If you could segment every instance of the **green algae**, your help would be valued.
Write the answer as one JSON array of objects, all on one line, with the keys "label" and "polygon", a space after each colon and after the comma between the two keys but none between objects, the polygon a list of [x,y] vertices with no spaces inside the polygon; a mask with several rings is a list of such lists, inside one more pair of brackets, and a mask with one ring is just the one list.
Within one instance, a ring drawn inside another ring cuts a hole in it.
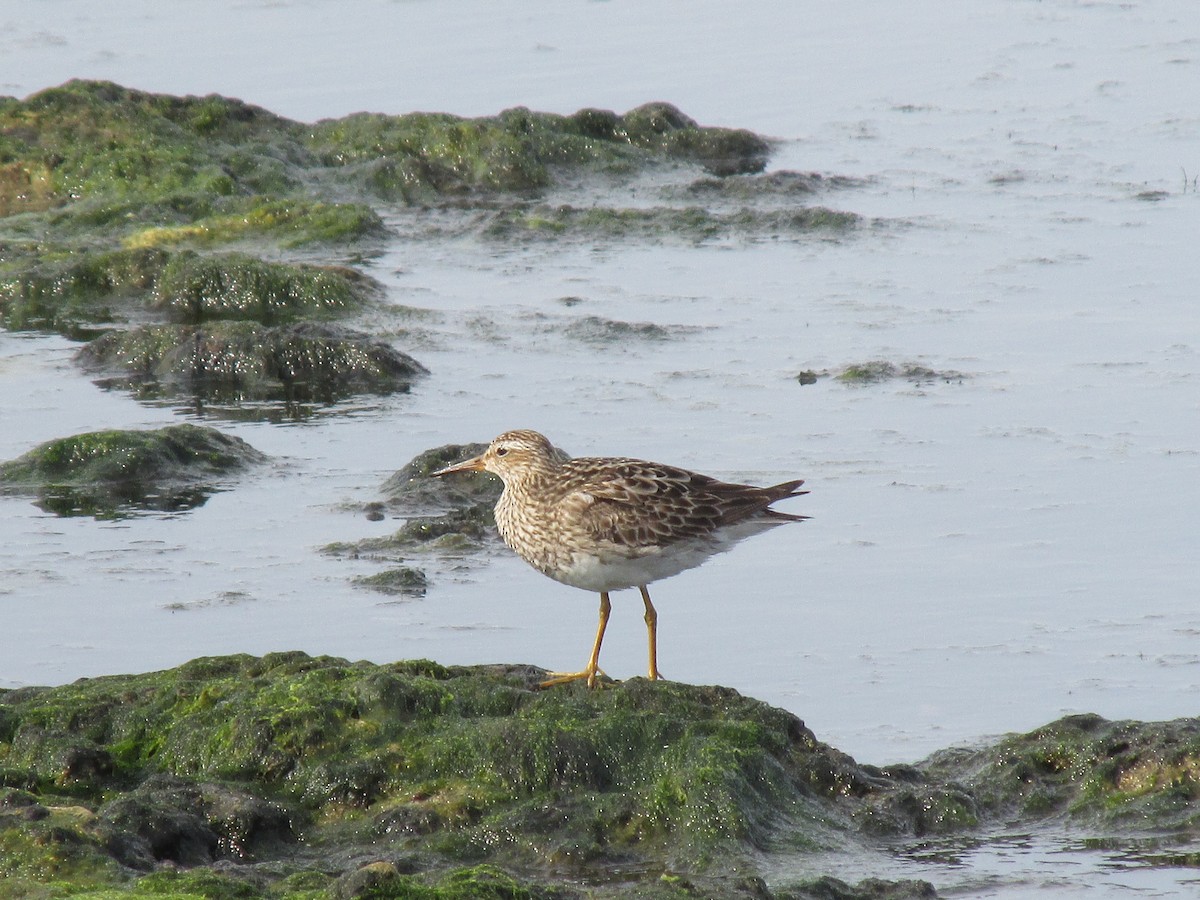
[{"label": "green algae", "polygon": [[363,113],[315,125],[308,145],[327,163],[360,172],[362,180],[378,197],[417,204],[439,197],[486,193],[529,194],[549,187],[561,180],[561,173],[578,169],[606,172],[643,168],[652,158],[695,163],[717,173],[761,171],[770,149],[764,140],[744,130],[704,128],[668,104],[659,103],[642,106],[622,116],[607,111],[583,110],[571,116],[532,112],[524,108],[511,109],[493,117],[466,119],[446,114],[416,113],[398,117]]},{"label": "green algae", "polygon": [[385,570],[369,576],[355,577],[353,584],[386,594],[416,597],[424,596],[427,588],[427,578],[421,570],[405,566]]},{"label": "green algae", "polygon": [[836,379],[846,384],[871,384],[891,380],[905,380],[916,383],[925,383],[935,381],[960,381],[965,377],[962,373],[951,371],[939,372],[922,365],[912,363],[898,364],[885,360],[874,360],[868,362],[848,365],[835,375]]},{"label": "green algae", "polygon": [[[293,123],[237,100],[213,96],[180,98],[137,91],[106,82],[72,81],[0,107],[0,128],[5,137],[3,152],[12,167],[30,172],[24,180],[32,182],[34,173],[44,172],[43,197],[58,205],[98,198],[161,198],[181,194],[213,195],[254,194],[280,187],[278,168],[265,160],[307,163]],[[239,147],[256,144],[259,151],[255,165],[239,162]],[[10,210],[23,203],[19,185],[0,199]],[[282,186],[295,187],[300,182],[288,179]]]},{"label": "green algae", "polygon": [[[386,115],[361,113],[308,126],[224,96],[176,97],[141,92],[106,82],[72,81],[21,100],[6,98],[0,107],[0,217],[75,207],[81,212],[126,201],[156,210],[129,238],[144,245],[179,240],[227,240],[240,237],[234,218],[245,215],[251,231],[272,230],[280,208],[260,228],[244,208],[219,211],[223,201],[246,202],[316,199],[329,203],[348,190],[387,199],[422,203],[478,191],[522,194],[556,184],[562,171],[640,168],[655,159],[698,164],[717,174],[761,171],[770,152],[767,142],[745,130],[702,127],[667,103],[648,104],[623,115],[586,109],[570,117],[518,108],[475,120],[434,113]],[[378,224],[369,214],[355,226],[332,229],[354,236]],[[181,211],[191,202],[203,206],[183,221],[171,221],[171,207]],[[299,216],[309,219],[314,210],[301,210]]]},{"label": "green algae", "polygon": [[[584,236],[590,239],[667,238],[706,240],[726,235],[763,239],[843,231],[858,222],[854,215],[800,206],[780,194],[784,207],[713,212],[700,207],[619,208],[524,205],[558,190],[576,192],[586,178],[622,183],[650,169],[685,172],[700,167],[719,177],[750,177],[764,168],[771,146],[745,130],[703,127],[667,103],[650,103],[621,115],[591,108],[563,116],[517,108],[474,120],[439,113],[361,114],[310,124],[295,122],[233,98],[160,96],[101,81],[72,81],[21,100],[0,97],[0,323],[9,328],[54,330],[73,338],[92,337],[98,325],[139,319],[139,304],[180,264],[179,251],[237,248],[258,254],[314,245],[375,243],[387,231],[373,205],[380,201],[411,205],[414,236],[438,236],[443,226],[423,212],[437,206],[458,232],[478,232],[494,240]],[[299,305],[290,314],[307,317],[350,307],[340,299]],[[247,298],[231,297],[232,306],[215,306],[213,315],[252,316]],[[270,296],[260,298],[260,310],[280,311]],[[278,320],[262,312],[258,320],[268,325]],[[282,265],[259,260],[262,270]]]},{"label": "green algae", "polygon": [[0,271],[0,324],[11,330],[51,330],[72,335],[89,325],[112,321],[115,317],[114,306],[120,304],[131,305],[152,290],[167,261],[167,255],[159,250],[108,250],[67,253],[60,257],[42,256],[25,267],[9,267],[8,271]]},{"label": "green algae", "polygon": [[384,482],[382,489],[390,507],[406,513],[417,514],[435,511],[441,512],[480,505],[492,507],[499,498],[503,486],[498,479],[483,472],[464,472],[453,477],[441,478],[431,477],[434,472],[483,453],[488,447],[483,443],[447,444],[420,453]]},{"label": "green algae", "polygon": [[428,370],[406,354],[368,335],[328,324],[304,322],[273,326],[261,325],[254,321],[216,320],[201,326],[179,325],[149,325],[107,333],[85,345],[77,355],[82,366],[102,376],[100,383],[107,387],[131,390],[141,397],[181,397],[210,402],[233,403],[280,401],[290,404],[311,402],[332,403],[358,392],[385,393],[405,391]]},{"label": "green algae", "polygon": [[[167,672],[85,680],[58,688],[30,688],[0,693],[8,724],[0,756],[6,782],[21,781],[30,801],[45,805],[65,796],[84,810],[75,831],[91,847],[124,847],[122,859],[186,857],[185,865],[206,865],[223,858],[294,859],[305,846],[327,846],[368,827],[377,852],[388,846],[428,860],[426,874],[443,878],[438,891],[469,882],[463,863],[541,868],[556,858],[587,866],[617,857],[689,860],[699,876],[709,865],[719,867],[744,841],[761,842],[782,820],[807,806],[787,774],[790,756],[821,750],[795,718],[726,690],[632,681],[601,692],[574,690],[540,693],[529,689],[542,674],[534,670],[443,667],[421,661],[380,666],[292,654],[201,659]],[[178,797],[223,796],[225,809],[243,810],[241,821],[273,823],[269,842],[260,823],[232,841],[211,800],[182,804]],[[90,856],[98,882],[111,871],[102,854]],[[506,871],[487,869],[487,880],[516,889]],[[214,838],[181,843],[184,824]],[[113,836],[130,832],[142,835],[132,851]],[[155,837],[163,827],[174,840]]]},{"label": "green algae", "polygon": [[1200,722],[1116,723],[1079,715],[980,749],[947,751],[917,765],[866,767],[818,741],[798,718],[727,689],[634,679],[592,691],[578,685],[538,692],[544,672],[527,666],[460,667],[419,660],[380,665],[293,653],[203,658],[163,672],[82,680],[62,687],[0,691],[0,872],[21,898],[94,892],[97,896],[300,897],[321,900],[346,897],[575,896],[842,898],[934,896],[927,882],[867,880],[854,886],[830,877],[770,885],[759,874],[790,854],[848,854],[850,870],[861,871],[861,854],[896,852],[907,840],[926,847],[931,836],[972,835],[998,825],[1011,829],[1049,820],[1073,823],[1087,840],[1116,840],[1130,828],[1138,835],[1187,833],[1195,827]]},{"label": "green algae", "polygon": [[242,253],[203,255],[183,253],[174,255],[164,266],[155,286],[151,306],[166,311],[172,321],[193,325],[217,319],[248,320],[269,325],[344,312],[361,304],[372,287],[372,282],[350,269],[297,264],[271,263]]},{"label": "green algae", "polygon": [[54,330],[70,335],[85,333],[87,328],[120,319],[144,318],[146,310],[161,312],[173,321],[196,324],[214,319],[251,319],[265,325],[340,314],[360,308],[380,291],[376,282],[349,268],[266,261],[244,253],[200,254],[151,248],[72,252],[58,258],[50,257],[0,275],[0,323],[11,330]]},{"label": "green algae", "polygon": [[928,769],[937,775],[952,769],[990,815],[1017,816],[1027,820],[1060,817],[1102,828],[1137,826],[1174,830],[1194,829],[1200,822],[1200,722],[1194,720],[1155,723],[1111,722],[1093,714],[1067,717],[1028,734],[1008,738],[994,746],[976,751],[946,751],[931,758]]},{"label": "green algae", "polygon": [[124,237],[123,244],[131,248],[195,245],[205,246],[268,238],[282,248],[293,248],[312,243],[344,243],[381,235],[385,228],[378,214],[364,204],[323,202],[319,200],[254,198],[250,201],[236,204],[225,204],[225,208],[180,224],[151,225]]},{"label": "green algae", "polygon": [[748,239],[792,238],[815,234],[840,234],[861,221],[855,214],[814,207],[779,210],[757,210],[747,208],[728,213],[714,212],[702,207],[657,207],[647,208],[577,207],[565,204],[553,206],[544,205],[503,210],[493,215],[482,232],[483,236],[495,240],[529,239],[570,236],[591,238],[707,241],[732,235]]},{"label": "green algae", "polygon": [[15,460],[0,464],[0,488],[8,492],[34,494],[43,508],[64,515],[114,516],[130,510],[180,510],[200,505],[206,500],[214,481],[266,459],[263,455],[240,439],[203,426],[180,424],[155,430],[133,431],[113,430],[85,433],[43,443]]}]

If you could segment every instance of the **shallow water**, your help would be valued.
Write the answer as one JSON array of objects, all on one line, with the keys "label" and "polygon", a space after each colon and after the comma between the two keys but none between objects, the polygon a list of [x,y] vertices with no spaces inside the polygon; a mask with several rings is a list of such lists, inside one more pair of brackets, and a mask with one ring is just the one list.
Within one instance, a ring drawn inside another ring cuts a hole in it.
[{"label": "shallow water", "polygon": [[[762,483],[804,476],[813,493],[787,507],[813,515],[654,588],[665,676],[727,685],[794,711],[824,740],[869,763],[917,759],[937,748],[1037,726],[1070,711],[1149,720],[1194,714],[1200,671],[1200,569],[1195,562],[1200,501],[1200,256],[1196,252],[1200,118],[1194,111],[1200,46],[1190,3],[1031,2],[802,4],[684,4],[419,2],[150,4],[59,0],[0,15],[0,91],[21,96],[71,77],[108,78],[143,90],[230,94],[298,119],[423,108],[478,116],[516,105],[562,112],[667,99],[703,123],[746,127],[782,140],[770,167],[860,178],[814,201],[875,220],[850,238],[647,244],[396,242],[368,266],[397,304],[431,312],[379,323],[434,373],[408,395],[362,400],[290,425],[214,422],[276,458],[190,513],[107,522],[50,517],[20,498],[0,498],[0,687],[170,666],[199,655],[292,649],[377,660],[424,656],[446,663],[522,661],[559,669],[581,665],[594,629],[596,598],[545,580],[511,557],[431,564],[427,597],[396,601],[348,584],[380,565],[320,556],[321,544],[390,533],[397,521],[369,522],[352,504],[377,499],[382,479],[424,448],[487,438],[508,427],[537,427],[571,453],[635,455]],[[96,389],[73,365],[68,340],[0,332],[0,458],[12,458],[40,441],[94,428],[164,425],[186,414]],[[1055,860],[1087,870],[1072,891],[1168,893],[1187,883],[1186,872],[1119,868],[1092,851],[1040,843],[996,881],[933,878],[993,897],[1064,889]],[[602,664],[617,678],[643,672],[644,634],[636,593],[618,594]],[[878,359],[924,366],[947,377],[852,386],[827,378],[802,386],[794,376]],[[660,325],[611,339],[604,321]],[[990,846],[968,862],[982,873],[1005,850]]]}]

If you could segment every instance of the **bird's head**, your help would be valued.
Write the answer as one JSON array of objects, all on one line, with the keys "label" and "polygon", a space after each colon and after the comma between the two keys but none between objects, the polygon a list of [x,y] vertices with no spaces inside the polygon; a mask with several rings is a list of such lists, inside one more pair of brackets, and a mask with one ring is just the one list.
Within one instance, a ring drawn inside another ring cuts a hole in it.
[{"label": "bird's head", "polygon": [[432,473],[438,477],[458,472],[475,471],[486,471],[496,475],[507,482],[511,478],[519,478],[551,469],[567,457],[539,433],[531,430],[513,430],[504,433],[495,438],[484,453]]}]

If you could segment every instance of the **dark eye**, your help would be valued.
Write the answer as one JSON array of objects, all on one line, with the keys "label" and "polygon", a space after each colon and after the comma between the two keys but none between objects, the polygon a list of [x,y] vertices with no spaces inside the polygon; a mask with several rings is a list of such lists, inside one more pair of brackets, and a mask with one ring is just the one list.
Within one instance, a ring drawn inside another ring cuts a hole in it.
[{"label": "dark eye", "polygon": [[508,448],[502,446],[497,448],[495,452],[497,456],[505,456],[508,452]]}]

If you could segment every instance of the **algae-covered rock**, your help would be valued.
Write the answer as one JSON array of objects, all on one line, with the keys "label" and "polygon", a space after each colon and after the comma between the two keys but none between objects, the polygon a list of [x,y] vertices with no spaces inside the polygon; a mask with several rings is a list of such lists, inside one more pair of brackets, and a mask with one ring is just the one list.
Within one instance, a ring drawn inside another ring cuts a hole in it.
[{"label": "algae-covered rock", "polygon": [[85,250],[41,260],[0,275],[0,324],[12,330],[40,329],[57,331],[72,336],[83,333],[88,326],[124,319],[145,319],[147,310],[162,312],[170,321],[197,324],[215,319],[247,319],[270,325],[343,313],[357,308],[380,291],[372,279],[345,267],[270,262],[242,253],[203,255],[190,251],[173,252],[161,249]]},{"label": "algae-covered rock", "polygon": [[408,566],[401,566],[382,571],[372,575],[358,577],[353,580],[353,584],[385,594],[418,597],[424,596],[427,586],[427,578],[421,570]]},{"label": "algae-covered rock", "polygon": [[235,402],[247,401],[332,402],[358,392],[387,393],[408,390],[415,379],[428,372],[420,363],[388,344],[364,334],[330,324],[305,322],[267,327],[254,322],[220,320],[200,326],[150,325],[107,333],[82,347],[77,356],[82,365],[103,377],[102,385],[133,390],[142,396],[192,397],[210,401]]},{"label": "algae-covered rock", "polygon": [[[853,762],[822,744],[793,716],[728,690],[635,680],[601,690],[536,691],[542,670],[517,667],[446,667],[420,661],[380,666],[290,653],[201,659],[166,672],[82,680],[71,685],[0,692],[0,771],[4,784],[22,784],[12,801],[16,809],[71,807],[79,812],[54,820],[63,837],[40,846],[22,836],[28,814],[0,815],[0,866],[21,889],[32,890],[48,871],[99,887],[127,886],[132,878],[179,879],[184,865],[191,881],[230,879],[266,894],[283,880],[321,872],[319,897],[356,896],[356,886],[389,884],[434,891],[493,885],[496,892],[463,896],[549,896],[536,883],[595,884],[594,896],[679,896],[658,874],[671,870],[707,896],[744,896],[754,879],[753,858],[776,837],[802,827],[807,839],[828,847],[849,825],[837,808],[837,793],[812,773],[852,768]],[[104,760],[103,765],[70,764],[84,757]]]},{"label": "algae-covered rock", "polygon": [[28,264],[0,271],[0,324],[11,330],[52,330],[74,337],[88,326],[111,321],[115,318],[114,307],[119,304],[133,305],[138,299],[149,295],[167,262],[167,253],[156,250],[81,250],[58,257],[29,259]]},{"label": "algae-covered rock", "polygon": [[223,319],[249,320],[268,325],[345,311],[361,303],[374,288],[374,283],[351,268],[272,263],[244,254],[216,254],[207,256],[185,253],[174,256],[165,266],[154,287],[152,307],[167,311],[172,321],[194,324]]},{"label": "algae-covered rock", "polygon": [[499,498],[503,485],[498,479],[483,472],[466,472],[452,478],[433,478],[431,473],[480,454],[488,448],[486,443],[465,444],[448,444],[422,452],[384,482],[382,489],[390,507],[409,514],[422,514],[467,508],[482,504],[492,507]]},{"label": "algae-covered rock", "polygon": [[836,374],[837,380],[850,384],[869,384],[892,380],[904,380],[916,383],[925,383],[937,380],[946,381],[961,381],[964,376],[960,373],[951,371],[939,372],[922,365],[914,363],[897,364],[886,360],[873,360],[868,362],[849,365]]},{"label": "algae-covered rock", "polygon": [[743,129],[703,128],[669,103],[655,102],[643,105],[627,113],[615,127],[634,145],[660,151],[672,156],[695,161],[715,175],[729,175],[759,172],[764,168],[770,151],[769,144],[759,136]]},{"label": "algae-covered rock", "polygon": [[971,792],[982,811],[990,817],[1030,822],[1053,817],[1104,829],[1127,827],[1194,831],[1200,824],[1200,719],[1183,719],[1166,722],[1109,721],[1095,715],[1072,715],[1026,734],[1009,737],[994,745],[974,750],[948,750],[934,755],[923,767],[934,777],[955,780]]},{"label": "algae-covered rock", "polygon": [[844,873],[895,872],[898,859],[923,853],[932,834],[986,841],[989,829],[1026,829],[1050,819],[1076,827],[1076,841],[1185,834],[1195,829],[1200,722],[1116,723],[1081,715],[975,750],[945,751],[918,765],[867,767],[821,742],[794,716],[723,688],[634,679],[592,691],[577,685],[537,691],[545,672],[529,666],[448,667],[421,660],[384,665],[283,653],[198,659],[165,672],[82,680],[62,687],[0,691],[0,867],[14,896],[45,896],[52,883],[119,897],[161,893],[236,898],[441,897],[753,897],[771,900],[933,897],[926,881],[841,880]]},{"label": "algae-covered rock", "polygon": [[714,174],[757,172],[764,167],[771,148],[763,139],[745,130],[703,127],[669,104],[652,102],[621,116],[609,111],[583,110],[571,116],[535,112],[522,108],[509,109],[493,117],[467,119],[446,114],[420,113],[395,116],[362,113],[319,123],[312,129],[310,145],[326,162],[360,174],[366,185],[384,199],[416,203],[442,196],[460,197],[475,192],[529,194],[553,185],[560,173],[641,168],[656,159],[698,164]]},{"label": "algae-covered rock", "polygon": [[265,456],[241,439],[204,426],[181,424],[154,430],[128,431],[116,430],[92,432],[46,442],[14,460],[0,465],[0,488],[8,492],[34,494],[40,507],[64,515],[112,516],[131,510],[176,510],[192,508],[204,503],[218,481],[264,460]]},{"label": "algae-covered rock", "polygon": [[744,208],[728,213],[711,211],[700,206],[636,208],[592,207],[582,208],[564,204],[553,206],[543,205],[502,210],[492,215],[481,233],[489,239],[525,239],[576,236],[586,238],[701,241],[733,236],[754,239],[784,237],[792,238],[815,234],[841,233],[859,223],[859,216],[820,207],[800,207],[770,210]]},{"label": "algae-covered rock", "polygon": [[[745,130],[703,127],[667,103],[649,103],[623,115],[591,109],[567,117],[519,108],[475,120],[434,113],[387,115],[361,113],[312,125],[292,121],[236,99],[217,96],[179,97],[146,93],[107,82],[75,81],[0,105],[0,135],[4,136],[0,186],[0,217],[58,208],[124,233],[137,246],[180,240],[226,240],[242,238],[246,228],[258,235],[304,228],[288,218],[287,200],[320,201],[328,207],[355,207],[331,200],[352,191],[420,204],[473,191],[524,193],[554,184],[559,172],[641,167],[660,159],[697,164],[718,175],[761,171],[769,153],[767,141]],[[360,237],[375,221],[330,228],[327,237]],[[302,219],[321,218],[329,209],[300,209]]]}]

